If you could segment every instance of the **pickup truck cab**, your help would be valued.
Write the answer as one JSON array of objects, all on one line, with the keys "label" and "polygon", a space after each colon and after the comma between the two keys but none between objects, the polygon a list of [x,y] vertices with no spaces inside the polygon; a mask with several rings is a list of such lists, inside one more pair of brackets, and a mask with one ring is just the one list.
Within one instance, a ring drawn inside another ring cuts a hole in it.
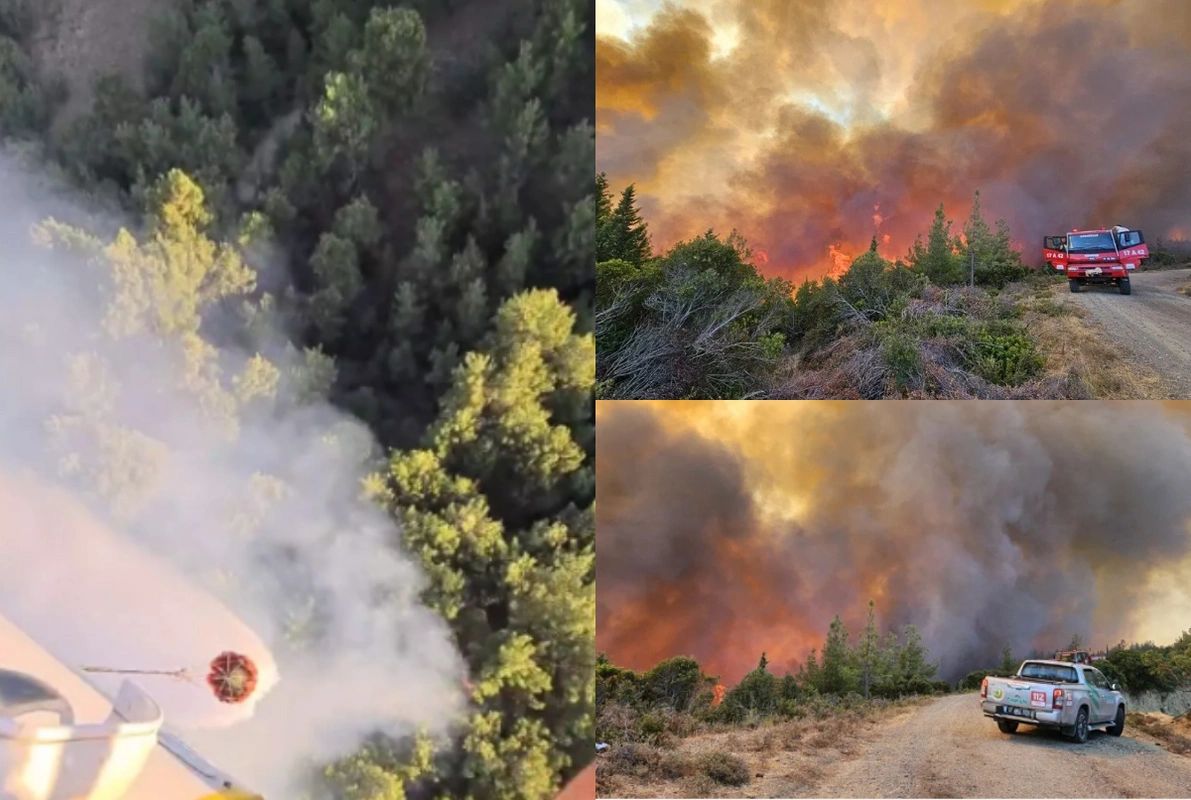
[{"label": "pickup truck cab", "polygon": [[1123,732],[1125,723],[1125,700],[1117,685],[1110,683],[1106,677],[1091,665],[1054,660],[1027,660],[1021,664],[1016,675],[1010,678],[988,677],[981,684],[981,704],[984,715],[994,719],[1002,733],[1014,734],[1020,724],[1056,729],[1077,743],[1085,743],[1091,730],[1106,730],[1110,735],[1118,736]]}]

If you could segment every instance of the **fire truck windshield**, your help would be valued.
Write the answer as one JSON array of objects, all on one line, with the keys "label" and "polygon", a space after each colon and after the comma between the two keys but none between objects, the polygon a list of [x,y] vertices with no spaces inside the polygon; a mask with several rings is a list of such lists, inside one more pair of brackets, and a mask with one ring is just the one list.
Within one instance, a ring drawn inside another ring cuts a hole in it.
[{"label": "fire truck windshield", "polygon": [[1107,232],[1098,232],[1096,233],[1073,233],[1068,236],[1068,253],[1072,254],[1091,253],[1097,253],[1116,250],[1112,235]]}]

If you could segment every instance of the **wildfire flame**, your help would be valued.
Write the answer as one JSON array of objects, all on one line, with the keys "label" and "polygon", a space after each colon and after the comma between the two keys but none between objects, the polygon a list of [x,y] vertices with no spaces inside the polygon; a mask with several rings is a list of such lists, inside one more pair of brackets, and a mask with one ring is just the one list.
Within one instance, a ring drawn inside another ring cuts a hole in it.
[{"label": "wildfire flame", "polygon": [[726,686],[723,684],[717,684],[714,688],[714,693],[711,705],[715,707],[722,703],[726,690]]},{"label": "wildfire flame", "polygon": [[[1144,230],[1148,238],[1191,236],[1187,215],[1191,149],[1181,131],[1191,119],[1191,28],[1154,21],[1180,19],[1187,0],[1151,0],[1148,4],[1082,0],[1061,4],[1027,0],[939,4],[923,0],[871,3],[753,3],[729,0],[717,3],[627,4],[682,8],[639,14],[631,32],[596,37],[597,164],[617,190],[632,183],[646,208],[654,248],[663,251],[710,228],[731,229],[769,250],[768,275],[820,278],[832,265],[822,254],[833,240],[854,253],[864,252],[874,234],[899,256],[929,229],[939,203],[961,228],[979,188],[986,223],[1002,217],[1027,245],[1026,262],[1038,264],[1042,237],[1108,217]],[[1095,114],[1076,127],[1069,121],[1086,113],[1083,96],[1069,86],[1095,86],[1106,96],[1124,95],[1171,123],[1156,129],[1122,124],[1113,113]],[[863,75],[837,71],[835,41],[863,42],[877,61]],[[1081,59],[1039,58],[1055,41],[1082,42]],[[726,30],[753,30],[748,46],[725,52],[718,43]],[[759,107],[782,107],[782,114],[735,115],[742,98]],[[741,81],[760,65],[776,71],[770,81]],[[730,135],[719,127],[728,114],[738,123]],[[725,186],[710,198],[694,186]],[[799,58],[791,60],[790,40],[799,40]],[[846,12],[824,13],[826,6],[845,6]],[[1033,69],[1034,82],[1015,79]],[[1065,190],[1051,189],[1060,174]]]},{"label": "wildfire flame", "polygon": [[841,249],[841,243],[834,243],[829,246],[828,254],[831,264],[828,275],[837,276],[842,274],[850,265],[852,261],[852,257]]}]

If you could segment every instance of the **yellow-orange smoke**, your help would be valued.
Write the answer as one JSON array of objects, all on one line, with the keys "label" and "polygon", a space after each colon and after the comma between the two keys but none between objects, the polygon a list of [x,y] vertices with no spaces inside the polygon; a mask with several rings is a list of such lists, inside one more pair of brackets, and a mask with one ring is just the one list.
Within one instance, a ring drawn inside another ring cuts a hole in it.
[{"label": "yellow-orange smoke", "polygon": [[[833,253],[862,253],[875,233],[887,257],[903,255],[942,201],[956,221],[967,216],[973,191],[979,189],[987,217],[1005,216],[1032,262],[1044,236],[1078,227],[1122,224],[1143,229],[1150,239],[1191,231],[1191,227],[1191,9],[1184,0],[989,0],[946,4],[928,0],[683,0],[637,21],[638,31],[597,37],[597,163],[615,189],[634,182],[657,250],[706,231],[737,229],[767,253],[770,274],[822,274],[837,269]],[[599,0],[624,15],[630,4]]]},{"label": "yellow-orange smoke", "polygon": [[868,600],[874,600],[882,630],[915,623],[948,677],[995,662],[1006,641],[1018,653],[1062,647],[1075,632],[1089,642],[1175,638],[1191,616],[1191,595],[1183,588],[1191,569],[1191,496],[1184,489],[1191,468],[1191,403],[1073,403],[749,402],[730,403],[600,402],[598,409],[597,491],[601,499],[597,517],[598,645],[614,661],[639,670],[676,655],[692,655],[729,685],[755,666],[764,651],[777,671],[792,667],[821,643],[837,612],[855,633],[863,625]]}]

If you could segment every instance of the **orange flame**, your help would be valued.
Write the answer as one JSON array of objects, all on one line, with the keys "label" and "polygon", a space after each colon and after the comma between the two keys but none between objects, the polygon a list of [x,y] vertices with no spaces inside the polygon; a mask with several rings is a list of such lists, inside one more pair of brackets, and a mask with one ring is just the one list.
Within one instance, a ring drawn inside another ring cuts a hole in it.
[{"label": "orange flame", "polygon": [[880,202],[874,205],[874,211],[875,213],[871,216],[875,226],[879,229],[881,225],[885,218],[879,213],[880,206]]},{"label": "orange flame", "polygon": [[841,249],[841,243],[834,243],[829,246],[828,256],[830,260],[831,266],[828,275],[837,276],[843,273],[850,265],[853,258]]},{"label": "orange flame", "polygon": [[714,688],[714,694],[711,706],[716,707],[722,703],[726,690],[726,686],[722,684],[717,684]]}]

